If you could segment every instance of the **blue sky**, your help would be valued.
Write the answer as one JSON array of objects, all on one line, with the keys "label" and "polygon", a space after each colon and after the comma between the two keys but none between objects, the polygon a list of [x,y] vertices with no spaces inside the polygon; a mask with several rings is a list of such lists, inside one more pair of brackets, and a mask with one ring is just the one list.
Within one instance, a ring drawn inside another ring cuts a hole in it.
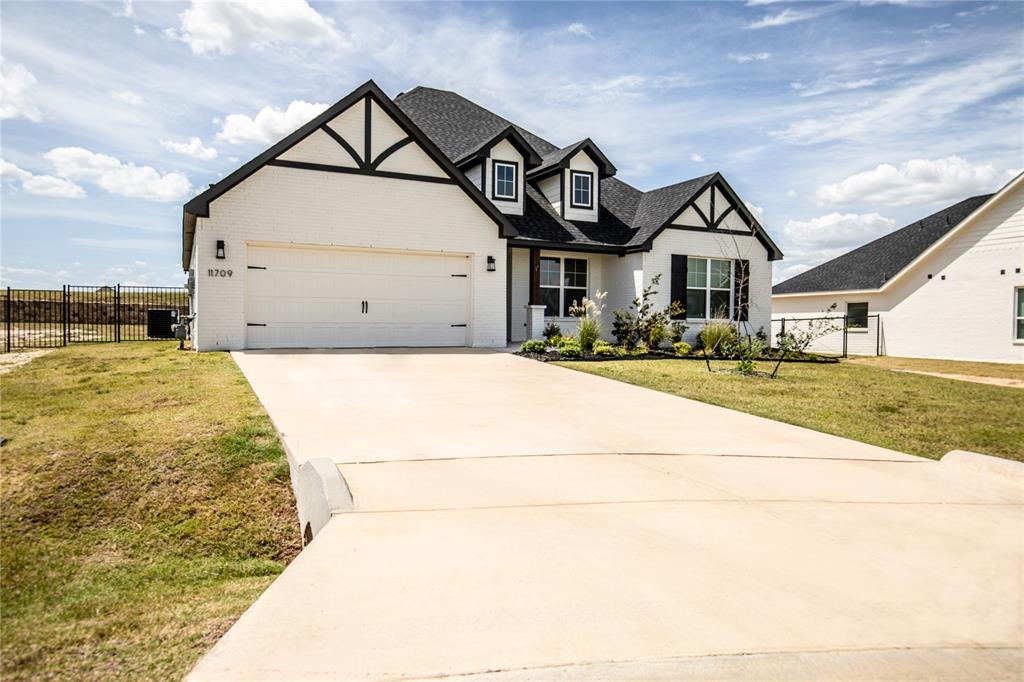
[{"label": "blue sky", "polygon": [[318,3],[15,2],[3,1],[0,154],[2,158],[2,282],[11,286],[50,287],[65,283],[181,284],[180,253],[181,203],[371,77],[393,96],[418,84],[454,90],[562,146],[589,135],[610,155],[622,179],[646,191],[718,169],[758,214],[787,256],[775,269],[778,281],[967,196],[995,191],[1024,166],[1024,4],[911,2],[583,3],[350,4]]}]

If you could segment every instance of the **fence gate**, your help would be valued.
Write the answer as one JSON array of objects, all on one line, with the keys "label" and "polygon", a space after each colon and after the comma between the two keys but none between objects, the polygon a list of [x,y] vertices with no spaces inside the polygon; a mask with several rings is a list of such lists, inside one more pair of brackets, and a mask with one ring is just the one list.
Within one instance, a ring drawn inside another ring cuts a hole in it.
[{"label": "fence gate", "polygon": [[884,336],[880,314],[868,315],[865,324],[851,324],[848,316],[842,315],[811,317],[796,317],[776,318],[771,320],[771,338],[774,343],[780,333],[806,331],[815,323],[824,333],[807,348],[809,352],[825,355],[831,355],[845,358],[851,355],[885,355]]},{"label": "fence gate", "polygon": [[21,289],[6,287],[2,311],[4,330],[4,352],[29,348],[51,348],[79,342],[114,342],[173,338],[172,324],[190,311],[187,290],[181,287],[107,286],[65,285],[59,290]]}]

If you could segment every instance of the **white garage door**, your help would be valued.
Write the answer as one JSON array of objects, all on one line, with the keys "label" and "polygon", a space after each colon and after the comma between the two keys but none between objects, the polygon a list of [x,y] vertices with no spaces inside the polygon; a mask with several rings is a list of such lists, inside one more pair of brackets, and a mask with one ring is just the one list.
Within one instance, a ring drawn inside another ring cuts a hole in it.
[{"label": "white garage door", "polygon": [[317,347],[450,346],[468,345],[469,258],[465,256],[430,255],[383,252],[249,246],[246,279],[247,348]]}]

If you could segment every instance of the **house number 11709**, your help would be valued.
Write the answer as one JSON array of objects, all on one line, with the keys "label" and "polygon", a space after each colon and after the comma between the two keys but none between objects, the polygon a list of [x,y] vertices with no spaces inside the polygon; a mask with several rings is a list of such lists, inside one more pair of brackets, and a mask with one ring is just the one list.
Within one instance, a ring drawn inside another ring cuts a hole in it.
[{"label": "house number 11709", "polygon": [[230,278],[234,272],[230,269],[208,269],[208,276],[213,277],[226,277]]}]

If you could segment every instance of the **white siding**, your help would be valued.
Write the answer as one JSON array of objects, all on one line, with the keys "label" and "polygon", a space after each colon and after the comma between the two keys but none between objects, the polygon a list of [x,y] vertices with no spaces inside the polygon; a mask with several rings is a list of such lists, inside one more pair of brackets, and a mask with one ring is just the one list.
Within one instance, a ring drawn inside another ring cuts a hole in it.
[{"label": "white siding", "polygon": [[[569,220],[596,222],[598,218],[599,194],[599,184],[598,167],[586,152],[580,151],[570,159],[569,168],[563,171],[566,196],[565,212],[564,217]],[[571,174],[573,170],[590,172],[592,175],[593,209],[586,209],[572,208],[569,199],[571,195]]]},{"label": "white siding", "polygon": [[350,153],[321,130],[317,130],[276,158],[283,160],[332,165],[354,168],[358,166]]},{"label": "white siding", "polygon": [[[772,263],[764,246],[753,236],[729,235],[668,228],[661,233],[654,242],[652,251],[644,254],[644,284],[649,284],[653,276],[661,274],[660,284],[657,288],[658,293],[654,300],[660,307],[670,303],[671,281],[671,256],[675,254],[697,257],[723,258],[732,260],[745,259],[750,261],[749,289],[750,303],[747,328],[743,331],[754,334],[761,328],[769,334],[772,311],[771,304]],[[692,343],[703,326],[702,321],[690,319],[685,321],[689,328],[684,338]]]},{"label": "white siding", "polygon": [[695,208],[691,206],[689,206],[671,223],[675,225],[697,227],[703,228],[707,226],[704,221],[697,212]]},{"label": "white siding", "polygon": [[778,296],[773,299],[774,316],[810,316],[836,302],[842,312],[848,302],[869,302],[869,314],[882,314],[883,352],[893,356],[1024,363],[1024,344],[1013,339],[1013,298],[1015,287],[1024,286],[1024,274],[1015,271],[1024,268],[1024,185],[1019,185],[989,207],[973,222],[901,276],[886,291],[867,294],[808,295],[795,297]]},{"label": "white siding", "polygon": [[[498,226],[456,185],[266,166],[211,203],[209,218],[198,218],[193,249],[196,260],[198,350],[243,349],[246,336],[245,296],[247,269],[247,244],[298,244],[406,250],[415,252],[469,255],[472,290],[470,297],[469,334],[473,346],[502,346],[506,340],[506,273],[485,271],[488,255],[504,262],[505,240],[498,238]],[[396,154],[389,158],[394,170],[415,173],[424,171],[418,156],[405,159]],[[354,134],[353,120],[361,121],[361,112],[346,113],[333,120],[332,127]],[[214,261],[215,240],[224,239],[228,258]],[[206,268],[231,269],[232,277],[210,277]],[[425,155],[415,142],[403,147]],[[325,144],[338,145],[326,136],[316,138]],[[348,111],[363,109],[362,101]]]},{"label": "white siding", "polygon": [[467,178],[472,184],[483,191],[481,182],[482,180],[481,176],[482,166],[480,163],[468,168],[465,174]]},{"label": "white siding", "polygon": [[557,213],[561,213],[561,180],[563,176],[560,174],[556,174],[540,181],[537,185],[538,190],[542,193],[552,206]]},{"label": "white siding", "polygon": [[[524,160],[519,151],[507,140],[503,140],[490,149],[489,169],[485,194],[495,205],[498,209],[507,214],[523,215],[524,173]],[[512,201],[500,199],[495,199],[493,192],[494,187],[493,178],[493,161],[510,161],[515,163],[517,167],[516,175],[517,187],[517,201]]]}]

